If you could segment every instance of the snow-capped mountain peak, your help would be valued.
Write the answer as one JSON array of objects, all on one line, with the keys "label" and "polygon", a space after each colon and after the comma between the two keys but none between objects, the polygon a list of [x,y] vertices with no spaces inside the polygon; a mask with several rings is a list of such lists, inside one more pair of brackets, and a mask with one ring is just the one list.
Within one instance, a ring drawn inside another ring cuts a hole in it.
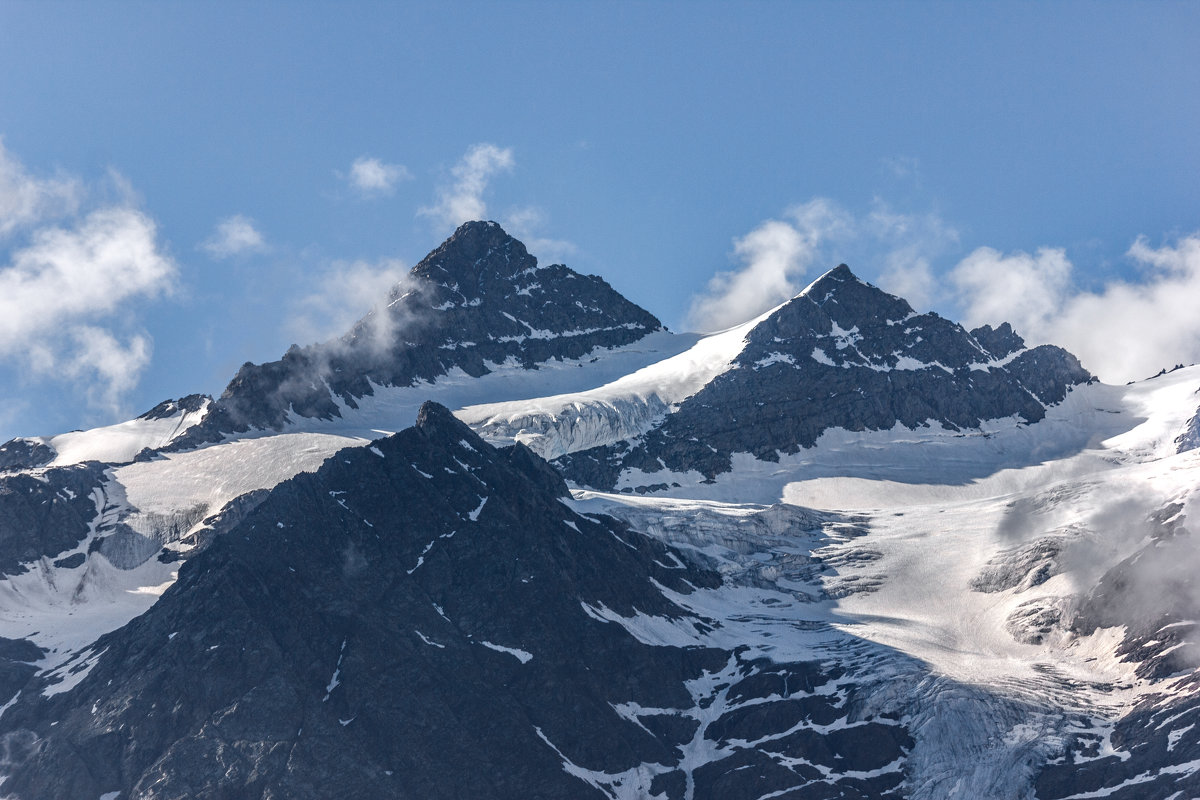
[{"label": "snow-capped mountain peak", "polygon": [[1196,368],[1126,387],[1097,384],[1071,354],[1052,346],[1029,348],[1008,323],[970,330],[882,291],[840,264],[788,301],[737,327],[709,336],[672,334],[598,278],[539,263],[495,222],[464,224],[345,337],[242,369],[219,400],[190,396],[113,427],[12,442],[0,449],[0,769],[13,797],[329,796],[700,798],[826,797],[1183,798],[1200,786],[1193,545],[1187,521],[1197,508]]}]

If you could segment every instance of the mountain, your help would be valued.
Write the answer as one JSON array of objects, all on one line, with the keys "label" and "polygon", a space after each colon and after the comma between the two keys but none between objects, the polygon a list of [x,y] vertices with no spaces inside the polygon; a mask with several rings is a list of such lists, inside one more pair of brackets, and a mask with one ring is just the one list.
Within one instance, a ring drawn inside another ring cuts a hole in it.
[{"label": "mountain", "polygon": [[791,300],[738,327],[708,336],[671,333],[600,280],[537,262],[495,223],[467,223],[343,338],[242,369],[221,397],[168,400],[135,420],[94,430],[15,440],[0,448],[0,727],[2,792],[15,798],[351,797],[870,798],[1175,798],[1200,796],[1200,778],[1195,513],[1200,496],[1200,451],[1194,447],[1200,368],[1180,368],[1125,387],[1100,384],[1066,350],[1028,345],[1007,323],[967,330],[934,314],[922,314],[839,265]]},{"label": "mountain", "polygon": [[[986,326],[971,332],[933,313],[917,314],[908,303],[859,279],[843,264],[822,276],[790,301],[751,324],[735,330],[722,369],[688,395],[656,404],[657,417],[643,430],[594,447],[555,454],[563,474],[580,485],[606,490],[655,491],[686,481],[688,472],[707,482],[732,470],[736,453],[772,462],[815,446],[827,430],[881,431],[939,426],[948,430],[977,429],[986,421],[1010,418],[1033,424],[1045,418],[1047,407],[1063,402],[1071,388],[1093,379],[1072,354],[1051,345],[1028,348],[1007,323],[996,330]],[[520,437],[539,423],[545,436],[560,421],[551,417],[506,419],[501,412],[483,422],[488,433]]]},{"label": "mountain", "polygon": [[579,359],[599,348],[613,348],[632,343],[663,328],[655,317],[622,297],[598,276],[584,276],[562,265],[540,266],[522,243],[507,234],[496,222],[467,222],[411,270],[408,279],[393,289],[384,306],[370,312],[337,341],[304,348],[294,346],[277,362],[243,365],[205,419],[175,450],[253,428],[282,428],[292,416],[327,419],[341,416],[344,405],[354,410],[379,387],[408,387],[457,372],[480,378],[504,364],[530,370],[545,362]]},{"label": "mountain", "polygon": [[[554,471],[520,445],[496,452],[441,406],[424,406],[414,427],[364,448],[341,451],[317,471],[282,483],[238,526],[182,567],[179,579],[145,615],[103,638],[52,675],[35,678],[0,719],[11,758],[5,790],[26,797],[126,796],[152,798],[325,796],[333,786],[341,797],[456,797],[757,796],[768,788],[814,787],[797,797],[878,796],[894,789],[909,736],[894,720],[856,713],[837,689],[842,670],[813,661],[779,664],[746,652],[692,644],[656,646],[612,621],[647,618],[695,632],[715,624],[667,598],[719,587],[720,576],[609,517],[580,515],[561,503],[568,489]],[[732,746],[727,758],[697,758],[718,745],[761,735],[774,739],[772,747]],[[818,740],[821,729],[835,730],[799,771],[791,755]],[[795,726],[790,738],[771,735]]]}]

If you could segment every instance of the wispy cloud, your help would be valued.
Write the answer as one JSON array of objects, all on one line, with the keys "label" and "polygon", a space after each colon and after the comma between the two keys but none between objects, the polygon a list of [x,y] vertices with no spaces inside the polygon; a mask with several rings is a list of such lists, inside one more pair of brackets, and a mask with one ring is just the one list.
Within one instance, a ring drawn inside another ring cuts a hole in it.
[{"label": "wispy cloud", "polygon": [[[324,341],[346,333],[354,323],[385,302],[393,288],[409,280],[407,265],[398,260],[386,259],[380,262],[352,261],[338,261],[331,264],[313,283],[312,291],[298,300],[288,321],[287,333],[300,343],[308,343]],[[390,331],[385,328],[390,315],[378,313],[372,316],[370,337],[381,340],[387,338]]]},{"label": "wispy cloud", "polygon": [[401,181],[412,179],[412,174],[404,165],[386,163],[377,158],[362,156],[354,161],[345,177],[350,186],[365,196],[381,196],[393,193],[397,184]]},{"label": "wispy cloud", "polygon": [[175,262],[161,250],[154,221],[133,207],[111,206],[100,208],[65,224],[36,226],[26,243],[11,251],[0,271],[0,357],[23,366],[38,377],[66,378],[82,384],[91,404],[110,412],[118,412],[123,395],[135,385],[149,359],[152,343],[144,334],[131,334],[122,343],[112,326],[122,323],[128,327],[128,305],[135,300],[157,297],[172,290],[177,272]]},{"label": "wispy cloud", "polygon": [[721,330],[747,320],[796,294],[802,288],[800,281],[817,257],[819,247],[827,238],[840,236],[853,222],[844,210],[829,200],[819,198],[789,210],[783,219],[768,219],[746,235],[734,241],[733,255],[743,265],[735,270],[717,273],[709,282],[705,293],[693,299],[688,316],[688,325],[700,330]]},{"label": "wispy cloud", "polygon": [[201,248],[217,259],[223,259],[242,254],[264,251],[267,247],[265,239],[255,225],[253,220],[243,215],[235,215],[223,219],[218,222],[212,235],[200,244]]},{"label": "wispy cloud", "polygon": [[515,163],[512,150],[487,143],[481,143],[471,146],[463,157],[451,170],[452,181],[441,186],[437,192],[437,201],[433,206],[421,208],[419,214],[430,217],[442,227],[453,228],[467,221],[486,219],[487,211],[484,194],[492,177],[497,173],[511,170]]},{"label": "wispy cloud", "polygon": [[739,268],[714,275],[703,294],[693,298],[687,324],[698,330],[720,330],[747,320],[792,297],[802,288],[810,268],[828,269],[843,261],[853,264],[858,259],[857,271],[871,276],[882,269],[881,283],[890,291],[901,291],[920,307],[932,301],[935,283],[929,259],[957,242],[958,233],[935,214],[912,215],[896,212],[877,199],[868,214],[858,217],[834,201],[820,197],[792,208],[779,219],[768,220],[734,242],[733,257],[742,264]]},{"label": "wispy cloud", "polygon": [[538,258],[541,263],[552,263],[565,261],[578,252],[576,247],[571,241],[550,238],[542,234],[547,222],[545,214],[537,207],[526,207],[504,213],[500,222],[507,232],[524,243],[531,254]]},{"label": "wispy cloud", "polygon": [[1134,242],[1127,254],[1139,269],[1139,281],[1112,280],[1097,291],[1079,290],[1072,281],[1074,267],[1062,249],[1043,248],[1034,253],[1003,254],[989,248],[976,249],[949,273],[968,324],[1010,322],[1030,343],[1055,343],[1078,355],[1085,367],[1112,383],[1142,378],[1179,363],[1189,364],[1200,361],[1200,315],[1196,311],[1200,298],[1200,233],[1179,238],[1175,243],[1154,247],[1143,237]]},{"label": "wispy cloud", "polygon": [[904,298],[918,310],[926,310],[933,306],[941,294],[940,282],[935,278],[933,261],[959,245],[959,235],[956,229],[935,213],[906,214],[895,211],[882,201],[877,199],[872,210],[860,226],[862,239],[874,243],[875,252],[871,257],[881,262],[869,266],[879,270],[877,284],[886,291]]},{"label": "wispy cloud", "polygon": [[916,157],[901,155],[896,155],[881,159],[880,164],[885,173],[896,179],[903,180],[911,180],[919,185],[921,177],[920,162]]},{"label": "wispy cloud", "polygon": [[78,209],[84,193],[82,184],[78,179],[61,175],[50,178],[40,178],[29,174],[21,163],[11,156],[0,139],[0,240],[8,237],[21,229],[31,227],[49,220],[71,215]]}]

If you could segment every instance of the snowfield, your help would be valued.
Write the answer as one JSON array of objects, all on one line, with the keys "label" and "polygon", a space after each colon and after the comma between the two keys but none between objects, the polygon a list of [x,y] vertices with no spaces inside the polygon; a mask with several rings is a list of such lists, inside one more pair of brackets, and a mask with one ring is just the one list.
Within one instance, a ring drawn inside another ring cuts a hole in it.
[{"label": "snowfield", "polygon": [[[582,513],[608,513],[720,565],[727,586],[671,599],[725,625],[703,633],[647,616],[621,618],[601,608],[589,612],[623,626],[643,642],[728,646],[735,641],[780,661],[825,653],[874,690],[881,710],[901,710],[910,729],[921,733],[906,766],[911,798],[1029,797],[1034,769],[1060,756],[1068,738],[1084,734],[1100,742],[1096,757],[1129,758],[1108,740],[1116,720],[1164,685],[1135,676],[1136,663],[1117,658],[1124,628],[1101,628],[1087,637],[1021,612],[1027,609],[1071,610],[1104,572],[1149,543],[1143,522],[1170,504],[1182,504],[1184,517],[1200,513],[1200,450],[1177,453],[1177,441],[1200,402],[1200,368],[1192,367],[1125,387],[1095,385],[1078,388],[1038,425],[999,422],[984,431],[902,430],[861,434],[831,430],[813,449],[771,464],[746,457],[714,484],[701,484],[698,476],[672,475],[682,486],[650,496],[575,490],[573,505]],[[1048,539],[1059,558],[1036,565],[1052,573],[1024,572],[1016,554]]]}]

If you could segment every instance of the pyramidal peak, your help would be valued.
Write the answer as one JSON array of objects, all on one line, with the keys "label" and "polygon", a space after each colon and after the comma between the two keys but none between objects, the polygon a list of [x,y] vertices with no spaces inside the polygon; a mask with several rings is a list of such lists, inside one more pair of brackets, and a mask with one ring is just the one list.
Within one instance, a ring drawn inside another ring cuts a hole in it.
[{"label": "pyramidal peak", "polygon": [[219,399],[205,423],[177,447],[186,447],[253,429],[280,429],[299,418],[334,419],[380,387],[406,387],[433,382],[457,370],[474,379],[490,373],[503,364],[516,369],[537,369],[540,363],[584,358],[594,352],[628,345],[664,328],[656,317],[628,300],[597,275],[582,275],[559,263],[542,267],[525,246],[493,221],[466,222],[411,270],[407,278],[392,290],[385,304],[360,319],[347,334],[330,342],[291,349],[278,361],[244,365]]},{"label": "pyramidal peak", "polygon": [[452,235],[414,267],[410,274],[412,278],[424,279],[436,285],[455,288],[465,296],[474,297],[491,282],[538,271],[538,259],[530,254],[523,243],[510,235],[495,221],[470,221],[460,225]]}]

